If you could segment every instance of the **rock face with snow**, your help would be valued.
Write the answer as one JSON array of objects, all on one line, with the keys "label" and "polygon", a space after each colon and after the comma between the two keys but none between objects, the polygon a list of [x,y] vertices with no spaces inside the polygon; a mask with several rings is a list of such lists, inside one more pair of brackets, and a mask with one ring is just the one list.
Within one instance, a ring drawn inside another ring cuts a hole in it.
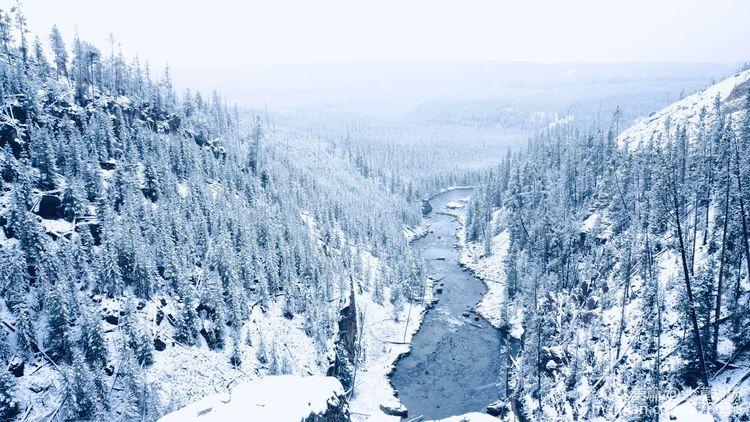
[{"label": "rock face with snow", "polygon": [[655,113],[621,133],[618,139],[620,146],[635,149],[639,143],[658,139],[666,136],[668,126],[670,135],[674,133],[677,125],[684,125],[687,131],[688,139],[696,139],[700,126],[702,110],[706,108],[705,127],[709,128],[715,118],[714,105],[717,98],[721,101],[722,112],[726,116],[736,120],[737,114],[742,112],[744,102],[750,88],[750,70],[745,70],[723,80],[681,100]]},{"label": "rock face with snow", "polygon": [[231,394],[218,394],[210,396],[161,418],[160,422],[175,422],[194,421],[198,422],[227,421],[311,422],[324,421],[336,422],[349,420],[349,412],[342,385],[336,378],[319,376],[304,377],[286,375],[282,376],[271,376],[239,384],[233,388]]}]

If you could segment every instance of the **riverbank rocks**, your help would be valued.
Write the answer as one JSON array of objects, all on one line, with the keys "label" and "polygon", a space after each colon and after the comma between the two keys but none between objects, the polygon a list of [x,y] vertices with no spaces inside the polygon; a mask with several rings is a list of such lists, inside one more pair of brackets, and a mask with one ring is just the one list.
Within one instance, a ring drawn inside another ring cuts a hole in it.
[{"label": "riverbank rocks", "polygon": [[404,418],[408,416],[408,410],[403,404],[396,400],[393,400],[388,402],[380,404],[379,407],[381,411],[387,415],[392,416],[400,417]]},{"label": "riverbank rocks", "polygon": [[506,402],[501,400],[493,403],[487,406],[486,410],[488,414],[494,416],[499,417],[503,419],[507,418],[511,413],[511,406]]},{"label": "riverbank rocks", "polygon": [[432,211],[432,207],[429,201],[425,200],[422,200],[421,207],[421,211],[423,216],[425,216],[429,215]]}]

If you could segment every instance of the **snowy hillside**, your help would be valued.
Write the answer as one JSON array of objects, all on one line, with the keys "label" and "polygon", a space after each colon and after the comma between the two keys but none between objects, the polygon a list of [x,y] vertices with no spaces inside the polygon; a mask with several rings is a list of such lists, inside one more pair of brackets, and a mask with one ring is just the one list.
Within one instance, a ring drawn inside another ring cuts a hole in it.
[{"label": "snowy hillside", "polygon": [[[404,320],[418,321],[423,282],[419,274],[419,258],[410,252],[403,229],[420,223],[418,195],[412,190],[411,199],[387,192],[380,182],[361,173],[352,157],[318,136],[279,127],[266,120],[228,108],[217,92],[205,97],[200,91],[176,95],[168,69],[156,79],[136,60],[129,64],[121,55],[104,55],[97,47],[76,37],[70,50],[56,27],[50,36],[49,53],[40,41],[28,55],[26,32],[5,39],[0,58],[2,80],[0,132],[0,364],[0,420],[152,420],[211,394],[227,393],[234,383],[275,375],[316,376],[329,375],[338,378],[354,406],[373,414],[394,395],[385,378],[391,363],[406,346],[385,343],[416,329],[416,321],[407,330]],[[10,18],[0,11],[0,29],[8,35]],[[362,311],[351,306],[353,296]]]},{"label": "snowy hillside", "polygon": [[619,148],[614,145],[614,132],[579,134],[564,128],[539,135],[524,152],[509,158],[487,180],[472,200],[465,236],[464,263],[490,287],[479,309],[521,343],[505,376],[509,381],[506,400],[523,417],[545,420],[657,420],[747,420],[750,400],[748,337],[750,333],[750,245],[749,236],[750,121],[747,94],[750,84],[750,71],[745,70],[668,107],[622,133]]},{"label": "snowy hillside", "polygon": [[704,131],[712,125],[715,115],[716,99],[720,100],[725,118],[730,118],[737,122],[744,112],[744,102],[750,90],[750,70],[744,70],[683,99],[653,114],[627,129],[620,134],[618,139],[619,145],[633,150],[639,142],[646,142],[652,139],[657,141],[668,136],[674,136],[674,131],[680,126],[685,126],[689,137],[698,141],[697,137],[709,135]]}]

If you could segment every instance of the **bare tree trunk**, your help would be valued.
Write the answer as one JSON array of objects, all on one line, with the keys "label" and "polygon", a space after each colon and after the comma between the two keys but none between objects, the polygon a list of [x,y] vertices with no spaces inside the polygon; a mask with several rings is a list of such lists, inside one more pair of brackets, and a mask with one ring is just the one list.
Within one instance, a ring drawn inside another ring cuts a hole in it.
[{"label": "bare tree trunk", "polygon": [[692,250],[691,255],[690,270],[691,276],[694,275],[694,268],[696,249],[697,237],[698,215],[698,192],[696,192],[694,202],[694,213],[693,232],[691,246]]},{"label": "bare tree trunk", "polygon": [[706,203],[705,214],[705,223],[703,237],[703,245],[705,246],[707,243],[708,230],[709,218],[709,212],[711,200],[711,188],[713,181],[713,152],[712,147],[709,143],[708,150],[709,148],[709,161],[707,178],[706,189],[706,194],[705,199]]},{"label": "bare tree trunk", "polygon": [[539,420],[539,416],[542,412],[541,381],[541,333],[541,319],[538,312],[538,306],[537,285],[538,281],[535,281],[534,296],[534,300],[535,310],[537,322],[536,326],[537,330],[537,348],[536,352],[537,358],[536,366],[537,384],[537,400],[538,404],[537,415],[537,420]]},{"label": "bare tree trunk", "polygon": [[687,295],[689,303],[689,312],[693,330],[693,337],[699,361],[703,386],[706,388],[707,399],[710,405],[712,401],[710,387],[707,375],[707,371],[702,343],[698,326],[692,290],[688,268],[683,238],[680,216],[678,195],[677,192],[676,181],[673,176],[671,181],[672,195],[680,252]]},{"label": "bare tree trunk", "polygon": [[622,335],[624,330],[625,324],[625,307],[626,307],[629,295],[630,280],[631,262],[631,254],[632,250],[628,247],[628,257],[626,262],[625,275],[626,278],[623,289],[622,303],[621,306],[620,323],[617,342],[616,345],[616,358],[619,359],[620,355]]},{"label": "bare tree trunk", "polygon": [[727,233],[729,217],[729,191],[730,183],[729,166],[727,166],[727,174],[724,210],[724,217],[721,249],[720,256],[720,262],[715,309],[715,313],[713,335],[713,339],[711,355],[713,360],[717,360],[719,329],[721,310],[722,291],[723,283],[725,259],[725,253]]},{"label": "bare tree trunk", "polygon": [[744,194],[742,184],[742,179],[740,169],[740,163],[741,163],[739,151],[739,146],[735,142],[735,149],[736,163],[735,174],[738,185],[738,193],[742,226],[743,237],[742,242],[748,269],[748,274],[750,274],[750,246],[748,243],[748,227],[744,204]]},{"label": "bare tree trunk", "polygon": [[[657,306],[657,346],[655,363],[656,381],[656,404],[655,402],[656,410],[656,421],[659,422],[660,412],[660,403],[661,399],[660,396],[661,374],[660,368],[661,362],[661,346],[662,324],[662,303],[659,281],[657,278],[656,283],[657,290],[656,294]],[[649,277],[653,278],[653,258],[651,250],[648,250],[649,268]]]}]

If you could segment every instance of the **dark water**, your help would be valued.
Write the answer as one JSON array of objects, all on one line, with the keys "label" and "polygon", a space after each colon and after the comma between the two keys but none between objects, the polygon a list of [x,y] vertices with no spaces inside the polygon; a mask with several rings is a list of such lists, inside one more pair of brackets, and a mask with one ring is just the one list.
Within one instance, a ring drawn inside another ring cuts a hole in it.
[{"label": "dark water", "polygon": [[[431,227],[431,233],[413,244],[421,253],[425,261],[426,274],[440,280],[436,285],[443,284],[442,294],[437,294],[439,301],[425,316],[421,327],[412,340],[411,353],[398,361],[391,379],[393,386],[399,391],[399,398],[409,411],[409,418],[422,416],[426,419],[442,418],[474,411],[484,412],[486,406],[500,398],[501,347],[503,341],[500,332],[482,318],[476,316],[473,311],[486,289],[481,281],[458,265],[457,231],[460,223],[453,217],[439,214],[448,202],[457,201],[471,194],[471,190],[458,190],[441,194],[430,201],[434,211],[427,217]],[[468,317],[464,316],[465,311],[470,312]]]}]

